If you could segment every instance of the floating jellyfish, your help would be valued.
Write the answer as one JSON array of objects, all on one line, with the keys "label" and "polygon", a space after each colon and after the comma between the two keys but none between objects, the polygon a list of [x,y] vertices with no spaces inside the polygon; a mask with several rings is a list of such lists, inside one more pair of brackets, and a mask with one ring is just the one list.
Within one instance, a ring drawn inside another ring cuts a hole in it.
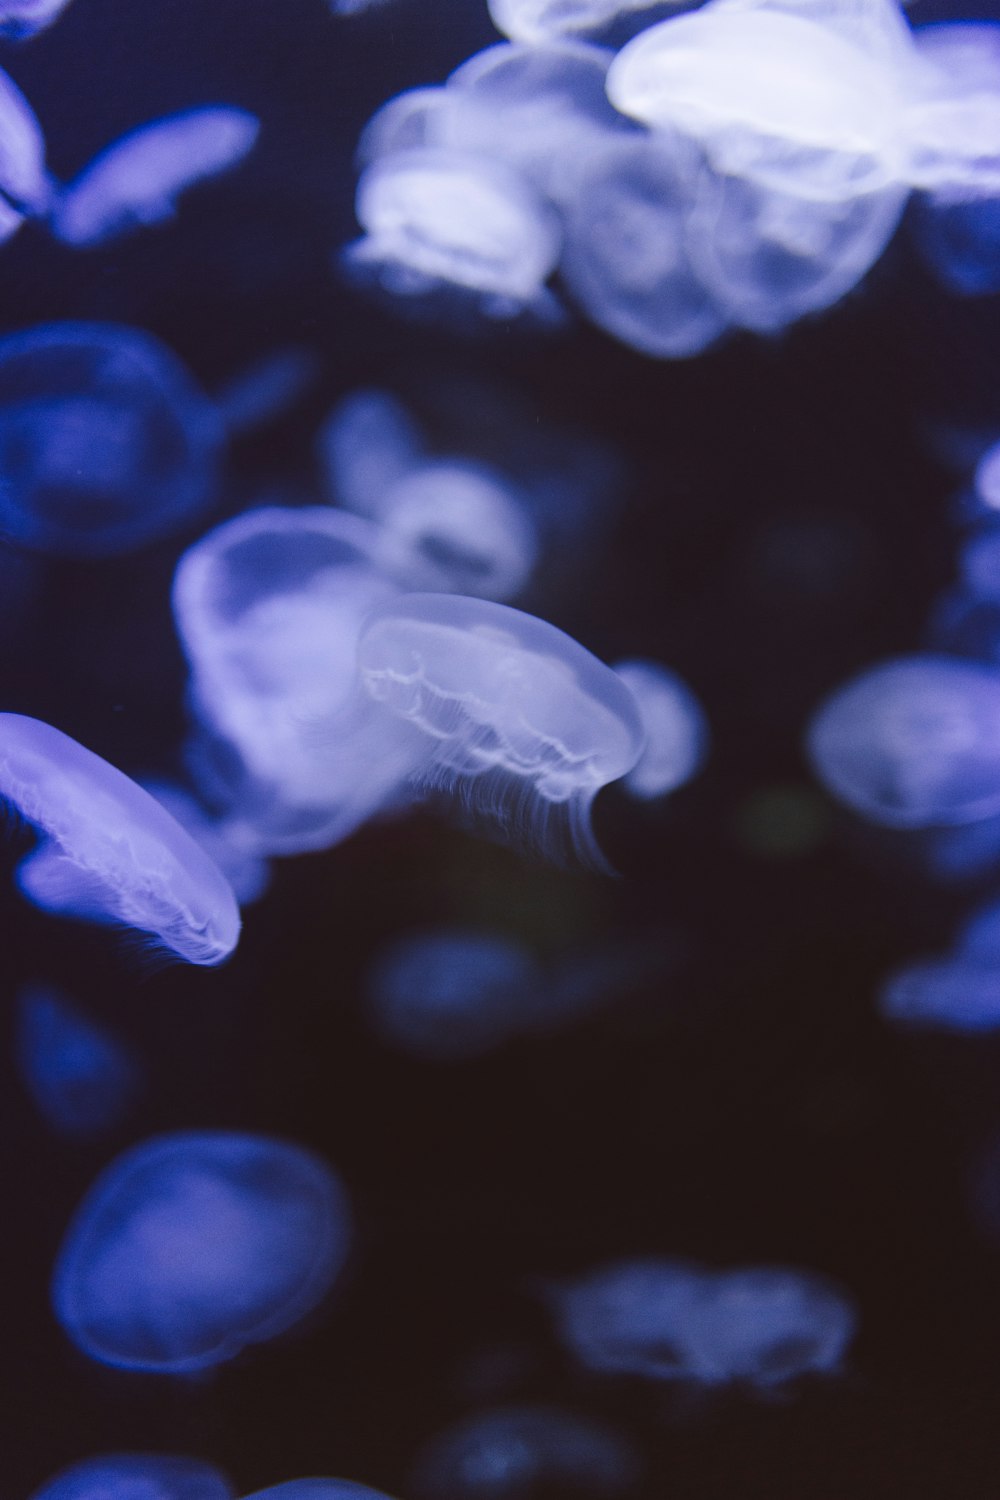
[{"label": "floating jellyfish", "polygon": [[355,155],[356,165],[360,171],[376,160],[400,152],[440,144],[439,116],[448,110],[453,100],[444,87],[424,87],[406,90],[386,101],[370,119],[361,134]]},{"label": "floating jellyfish", "polygon": [[1000,1029],[1000,957],[990,965],[983,965],[958,954],[911,963],[896,970],[880,985],[878,1007],[884,1018],[894,1024],[910,1027],[976,1033]]},{"label": "floating jellyfish", "polygon": [[0,0],[0,35],[14,41],[27,40],[52,24],[64,12],[70,0]]},{"label": "floating jellyfish", "polygon": [[[516,41],[538,46],[560,38],[600,33],[621,17],[651,8],[657,0],[488,0],[488,7],[492,21],[500,32]],[[680,7],[686,0],[672,0]]]},{"label": "floating jellyfish", "polygon": [[0,339],[0,533],[17,546],[72,558],[113,556],[140,547],[187,525],[214,500],[223,428],[217,412],[172,353],[148,334],[118,325],[68,322],[44,325]]},{"label": "floating jellyfish", "polygon": [[392,1500],[387,1495],[355,1482],[339,1479],[312,1478],[289,1481],[253,1493],[245,1500]]},{"label": "floating jellyfish", "polygon": [[678,788],[695,775],[706,755],[708,732],[703,711],[693,693],[677,675],[658,663],[644,659],[630,659],[617,664],[613,669],[635,697],[646,734],[646,747],[639,761],[623,780],[624,788],[639,801],[660,797]]},{"label": "floating jellyfish", "polygon": [[270,883],[270,871],[266,860],[261,857],[252,831],[234,819],[214,818],[192,792],[179,784],[156,779],[146,779],[141,784],[194,839],[223,873],[241,907],[254,903],[264,895]]},{"label": "floating jellyfish", "polygon": [[78,247],[99,247],[137,228],[161,223],[175,217],[177,197],[193,185],[238,165],[254,146],[259,132],[259,120],[245,110],[216,106],[199,108],[143,125],[108,147],[61,193],[51,220],[52,232],[63,242]]},{"label": "floating jellyfish", "polygon": [[[0,71],[0,195],[0,242],[10,237],[28,215],[39,215],[48,211],[52,195],[52,186],[45,164],[45,144],[39,124],[27,101],[6,73]],[[3,9],[0,9],[0,35],[3,34]]]},{"label": "floating jellyfish", "polygon": [[403,478],[424,459],[423,441],[420,431],[400,402],[387,392],[374,389],[356,391],[342,400],[331,414],[320,435],[320,455],[328,499],[363,516],[380,519],[385,509],[385,497],[395,483]]},{"label": "floating jellyfish", "polygon": [[39,1111],[55,1130],[70,1137],[93,1137],[113,1128],[127,1115],[140,1089],[140,1068],[127,1048],[112,1031],[89,1018],[75,1002],[51,987],[32,984],[22,989],[18,996],[15,1053],[19,1072]]},{"label": "floating jellyfish", "polygon": [[209,1465],[193,1459],[175,1456],[127,1453],[94,1457],[63,1470],[33,1495],[30,1500],[233,1500],[233,1490],[223,1474]]},{"label": "floating jellyfish", "polygon": [[57,1318],[72,1341],[89,1357],[119,1368],[177,1374],[206,1369],[232,1359],[247,1346],[277,1337],[310,1313],[327,1294],[346,1258],[351,1234],[349,1210],[342,1185],[324,1161],[301,1147],[268,1137],[228,1132],[180,1132],[147,1140],[116,1158],[92,1186],[67,1230],[54,1271],[52,1294]]},{"label": "floating jellyfish", "polygon": [[912,69],[912,85],[902,121],[908,153],[907,180],[925,191],[973,197],[997,197],[1000,185],[1000,24],[959,22],[920,27],[913,34],[914,51],[922,67]]},{"label": "floating jellyfish", "polygon": [[982,456],[977,466],[975,474],[975,486],[977,495],[984,505],[992,509],[1000,510],[1000,442],[994,442]]},{"label": "floating jellyfish", "polygon": [[411,594],[375,609],[362,633],[358,649],[358,671],[366,693],[423,744],[419,760],[414,761],[410,779],[417,787],[442,794],[469,821],[552,859],[575,859],[597,870],[609,870],[590,825],[590,807],[599,788],[631,771],[644,749],[644,733],[634,697],[613,672],[572,639],[544,621],[497,603],[452,595]]},{"label": "floating jellyfish", "polygon": [[240,929],[239,912],[230,886],[212,861],[155,799],[114,767],[50,725],[21,715],[0,713],[0,795],[39,831],[43,843],[23,860],[18,872],[19,885],[28,898],[48,910],[87,917],[93,913],[151,934],[159,943],[194,965],[218,965],[236,948]]},{"label": "floating jellyfish", "polygon": [[807,732],[807,749],[816,774],[830,792],[869,821],[902,829],[975,822],[1000,812],[1000,672],[989,667],[952,658],[928,655],[898,658],[871,668],[832,694],[815,715]]},{"label": "floating jellyfish", "polygon": [[629,1490],[639,1474],[639,1463],[630,1445],[613,1431],[556,1407],[532,1405],[496,1409],[464,1420],[435,1437],[416,1460],[413,1492],[423,1500],[528,1500],[548,1493],[552,1484],[580,1496],[614,1497]]},{"label": "floating jellyfish", "polygon": [[807,1374],[837,1372],[855,1332],[856,1318],[852,1305],[841,1290],[821,1276],[791,1268],[755,1267],[715,1273],[669,1259],[614,1263],[555,1293],[554,1306],[561,1338],[581,1363],[592,1370],[710,1386],[744,1383],[759,1390],[778,1387]]}]

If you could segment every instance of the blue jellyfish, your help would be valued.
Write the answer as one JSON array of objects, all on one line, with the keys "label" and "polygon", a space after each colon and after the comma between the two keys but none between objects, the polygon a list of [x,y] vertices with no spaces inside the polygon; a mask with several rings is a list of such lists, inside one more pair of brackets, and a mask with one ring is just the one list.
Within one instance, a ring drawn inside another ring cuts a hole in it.
[{"label": "blue jellyfish", "polygon": [[341,1479],[308,1478],[289,1481],[256,1491],[244,1500],[392,1500],[389,1496],[358,1483]]},{"label": "blue jellyfish", "polygon": [[447,796],[450,806],[472,823],[554,859],[575,859],[597,870],[609,869],[590,827],[590,807],[599,788],[631,771],[644,749],[644,733],[634,697],[614,673],[564,633],[531,615],[492,602],[453,595],[410,594],[374,610],[361,634],[357,657],[360,680],[369,697],[406,729],[415,758],[410,778],[415,786]]},{"label": "blue jellyfish", "polygon": [[76,247],[99,247],[138,227],[161,223],[175,216],[177,198],[192,185],[225,171],[240,162],[256,144],[260,121],[244,110],[220,106],[198,108],[142,125],[104,150],[60,195],[50,223],[56,238]]},{"label": "blue jellyfish", "polygon": [[327,1164],[305,1149],[273,1138],[229,1132],[180,1132],[147,1140],[115,1159],[92,1186],[70,1225],[57,1258],[52,1285],[54,1312],[67,1334],[83,1353],[103,1363],[127,1369],[178,1374],[219,1366],[248,1346],[282,1334],[314,1309],[327,1293],[344,1263],[352,1231],[345,1191]]},{"label": "blue jellyfish", "polygon": [[110,1029],[92,1020],[74,1001],[50,986],[31,984],[19,991],[15,1040],[15,1055],[21,1077],[43,1117],[58,1132],[73,1137],[86,1137],[100,1134],[115,1127],[129,1111],[141,1087],[141,1070],[128,1049]]},{"label": "blue jellyfish", "polygon": [[[993,442],[979,460],[975,474],[975,483],[976,493],[982,504],[992,510],[1000,510],[1000,442]],[[998,224],[1000,224],[1000,213],[998,213]]]},{"label": "blue jellyfish", "polygon": [[989,197],[941,194],[918,196],[913,223],[915,241],[922,257],[935,277],[951,294],[963,297],[987,296],[1000,292],[1000,194]]},{"label": "blue jellyfish", "polygon": [[967,596],[977,600],[1000,602],[1000,527],[994,523],[978,529],[962,544],[959,557],[960,586]]},{"label": "blue jellyfish", "polygon": [[624,787],[633,797],[642,800],[663,796],[687,782],[700,768],[707,750],[708,729],[704,714],[694,694],[676,674],[656,662],[645,659],[628,659],[615,665],[614,670],[635,697],[646,734],[646,746],[639,761],[623,780]]},{"label": "blue jellyfish", "polygon": [[1000,899],[994,897],[975,909],[966,919],[959,931],[955,946],[956,953],[972,964],[1000,967]]},{"label": "blue jellyfish", "polygon": [[580,1496],[613,1497],[629,1491],[639,1474],[639,1461],[629,1444],[612,1430],[554,1406],[534,1405],[494,1409],[459,1422],[433,1439],[416,1460],[413,1485],[414,1493],[425,1500],[528,1500],[548,1493],[551,1485]]},{"label": "blue jellyfish", "polygon": [[[52,186],[45,164],[45,144],[39,124],[28,102],[7,74],[0,71],[0,200],[0,242],[10,237],[28,215],[41,215],[48,211],[52,195]],[[3,34],[3,13],[0,9],[0,34]]]},{"label": "blue jellyfish", "polygon": [[219,415],[228,433],[233,436],[251,432],[282,417],[293,408],[314,383],[318,374],[318,361],[311,351],[305,348],[292,346],[270,352],[233,376],[221,389],[214,392]]},{"label": "blue jellyfish", "polygon": [[0,713],[0,796],[40,832],[42,843],[22,861],[17,875],[21,890],[44,909],[85,917],[95,915],[148,932],[164,946],[191,963],[214,966],[229,956],[237,944],[240,928],[239,912],[230,886],[212,861],[155,799],[114,767],[53,727],[33,718]]},{"label": "blue jellyfish", "polygon": [[41,326],[0,339],[0,534],[13,544],[46,553],[76,557],[110,556],[133,550],[185,526],[213,502],[223,430],[217,412],[172,353],[146,333],[112,324],[66,322]]},{"label": "blue jellyfish", "polygon": [[344,398],[331,413],[320,435],[319,444],[320,460],[328,498],[333,502],[361,515],[377,519],[383,515],[386,496],[396,482],[402,479],[424,459],[422,435],[404,407],[390,393],[376,389],[362,389]]},{"label": "blue jellyfish", "polygon": [[975,822],[1000,812],[1000,670],[956,659],[929,655],[898,658],[875,666],[833,693],[814,716],[807,733],[807,748],[815,772],[830,792],[869,821],[902,829]]},{"label": "blue jellyfish", "polygon": [[52,24],[64,12],[70,0],[0,0],[0,35],[15,41],[27,40]]},{"label": "blue jellyfish", "polygon": [[90,1458],[63,1470],[33,1495],[30,1500],[233,1500],[233,1490],[223,1474],[208,1464],[184,1457],[133,1453],[122,1453]]},{"label": "blue jellyfish", "polygon": [[960,954],[949,954],[942,957],[919,960],[898,968],[879,986],[878,1007],[883,1017],[893,1024],[914,1028],[938,1029],[974,1033],[1000,1029],[1000,960],[994,955],[992,962],[981,963]]}]

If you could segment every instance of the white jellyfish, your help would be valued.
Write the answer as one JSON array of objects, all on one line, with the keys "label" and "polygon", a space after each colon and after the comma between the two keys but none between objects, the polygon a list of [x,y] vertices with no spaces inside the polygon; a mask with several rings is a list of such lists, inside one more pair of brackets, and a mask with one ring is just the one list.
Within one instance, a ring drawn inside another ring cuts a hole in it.
[{"label": "white jellyfish", "polygon": [[946,197],[994,198],[1000,191],[1000,24],[958,22],[919,27],[913,34],[915,53],[922,66],[911,71],[912,82],[902,122],[907,152],[907,178],[915,187]]},{"label": "white jellyfish", "polygon": [[645,659],[629,659],[616,664],[614,670],[635,697],[646,734],[646,746],[639,761],[623,780],[624,787],[634,797],[641,800],[660,797],[678,788],[696,774],[706,754],[708,733],[705,717],[698,700],[682,679],[659,663]]},{"label": "white jellyfish", "polygon": [[67,7],[69,0],[0,0],[0,35],[15,41],[27,40],[55,22]]},{"label": "white jellyfish", "polygon": [[424,459],[422,434],[401,403],[389,393],[378,389],[361,389],[346,396],[332,411],[320,434],[319,442],[320,458],[327,496],[333,502],[364,516],[379,520],[384,512],[386,495],[393,485],[404,477]]},{"label": "white jellyfish", "polygon": [[141,126],[104,150],[59,196],[50,225],[57,238],[76,247],[100,246],[136,228],[161,223],[175,216],[177,198],[192,185],[232,168],[251,151],[259,131],[259,121],[246,111],[222,106],[198,108]]},{"label": "white jellyfish", "polygon": [[93,913],[151,934],[161,945],[193,964],[216,965],[228,957],[236,947],[240,929],[239,910],[228,882],[207,855],[154,798],[113,766],[52,726],[18,714],[0,714],[0,795],[41,834],[42,844],[22,861],[17,874],[21,890],[47,910],[85,917]]},{"label": "white jellyfish", "polygon": [[[499,31],[513,40],[538,46],[562,38],[601,32],[621,17],[652,8],[657,0],[487,0],[490,16]],[[686,0],[671,0],[679,7]]]},{"label": "white jellyfish", "polygon": [[178,1456],[138,1453],[121,1453],[92,1457],[61,1471],[32,1496],[30,1500],[233,1500],[233,1490],[224,1475],[212,1466],[197,1460]]}]

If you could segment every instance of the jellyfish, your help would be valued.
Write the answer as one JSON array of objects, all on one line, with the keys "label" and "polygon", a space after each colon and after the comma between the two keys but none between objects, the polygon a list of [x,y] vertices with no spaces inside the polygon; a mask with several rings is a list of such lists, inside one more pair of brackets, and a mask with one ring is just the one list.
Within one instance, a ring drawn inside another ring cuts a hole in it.
[{"label": "jellyfish", "polygon": [[72,558],[112,556],[134,550],[185,526],[213,502],[223,433],[219,415],[172,353],[148,334],[113,324],[67,322],[40,326],[0,339],[0,534],[19,547]]},{"label": "jellyfish", "polygon": [[980,459],[975,472],[975,486],[977,495],[983,504],[991,510],[1000,510],[1000,442],[993,442]]},{"label": "jellyfish", "polygon": [[631,1489],[641,1467],[630,1445],[614,1431],[554,1406],[535,1405],[498,1408],[463,1420],[434,1437],[417,1459],[412,1490],[423,1500],[528,1500],[548,1493],[552,1484],[581,1496],[614,1497]]},{"label": "jellyfish", "polygon": [[303,1319],[323,1300],[343,1266],[352,1232],[344,1187],[326,1163],[302,1147],[269,1137],[230,1132],[191,1132],[154,1136],[116,1158],[93,1184],[67,1230],[53,1271],[52,1296],[56,1317],[74,1344],[90,1358],[118,1368],[176,1374],[204,1370],[230,1360],[248,1346],[275,1338]]},{"label": "jellyfish", "polygon": [[973,911],[961,926],[955,945],[956,954],[971,964],[983,966],[1000,968],[1000,899],[993,897]]},{"label": "jellyfish", "polygon": [[708,731],[703,711],[693,693],[677,675],[658,663],[644,659],[631,659],[617,663],[614,670],[635,697],[646,734],[646,747],[639,761],[622,781],[630,795],[640,800],[661,797],[678,788],[696,774],[706,755]]},{"label": "jellyfish", "polygon": [[[41,129],[30,105],[7,74],[0,71],[0,200],[0,242],[9,238],[28,215],[42,215],[48,211],[52,195],[52,184],[45,165],[45,144]],[[0,8],[0,36],[4,31],[4,11]]]},{"label": "jellyfish", "polygon": [[23,861],[17,874],[22,891],[43,908],[86,917],[95,910],[109,919],[141,930],[186,961],[201,965],[218,965],[234,951],[240,932],[239,912],[231,888],[214,863],[152,796],[108,763],[47,723],[16,714],[0,714],[0,796],[41,834],[42,844]]},{"label": "jellyfish", "polygon": [[1000,527],[995,524],[978,528],[962,545],[959,560],[960,585],[967,594],[977,600],[1000,603]]},{"label": "jellyfish", "polygon": [[268,862],[261,856],[252,830],[233,818],[213,817],[192,791],[179,783],[146,777],[141,784],[192,837],[220,869],[232,888],[234,896],[241,907],[254,903],[264,895],[271,883]]},{"label": "jellyfish", "polygon": [[376,389],[362,389],[344,398],[330,414],[319,438],[320,458],[328,499],[363,516],[380,519],[385,509],[385,497],[393,485],[421,463],[424,456],[422,435],[404,407],[390,393]]},{"label": "jellyfish", "polygon": [[807,749],[815,772],[828,791],[871,822],[897,828],[916,828],[977,822],[1000,812],[1000,670],[948,657],[916,655],[894,659],[871,668],[832,694],[815,715],[807,732]]},{"label": "jellyfish", "polygon": [[136,1453],[121,1453],[94,1457],[73,1465],[59,1473],[32,1496],[30,1500],[233,1500],[233,1490],[225,1476],[212,1466],[197,1460],[179,1456]]},{"label": "jellyfish", "polygon": [[440,144],[439,117],[451,107],[452,99],[444,87],[411,88],[389,99],[376,111],[362,131],[355,154],[356,166],[362,170],[378,159],[400,152]]},{"label": "jellyfish", "polygon": [[294,407],[315,381],[318,373],[318,361],[308,348],[292,347],[270,352],[235,375],[215,396],[221,420],[230,436],[254,431],[283,416]]},{"label": "jellyfish", "polygon": [[914,53],[921,66],[911,70],[912,83],[906,103],[901,127],[907,143],[907,181],[925,191],[975,198],[996,198],[1000,188],[1000,24],[958,22],[919,27],[913,34]]},{"label": "jellyfish", "polygon": [[878,1008],[883,1017],[893,1024],[916,1028],[938,1029],[974,1033],[1000,1029],[1000,962],[993,954],[993,961],[982,962],[961,954],[949,954],[939,958],[930,958],[910,963],[894,971],[879,987]]},{"label": "jellyfish", "polygon": [[27,40],[45,29],[58,19],[69,4],[69,0],[0,0],[0,36],[15,41]]},{"label": "jellyfish", "polygon": [[[601,32],[621,18],[653,7],[657,0],[488,0],[488,7],[492,21],[500,32],[518,42],[539,46],[555,40]],[[667,0],[679,7],[686,0]]]},{"label": "jellyfish", "polygon": [[358,1483],[341,1479],[312,1478],[288,1481],[255,1492],[244,1500],[392,1500],[389,1496]]},{"label": "jellyfish", "polygon": [[139,1091],[142,1075],[135,1059],[113,1031],[90,1018],[74,1001],[50,986],[31,984],[19,991],[15,1043],[15,1055],[19,1072],[39,1111],[54,1130],[71,1137],[97,1136],[115,1127],[127,1115]]},{"label": "jellyfish", "polygon": [[467,821],[554,860],[574,859],[597,870],[609,870],[590,825],[590,807],[599,788],[631,771],[644,749],[644,733],[634,697],[613,672],[572,639],[544,621],[497,603],[454,595],[410,594],[374,609],[360,637],[357,660],[361,684],[369,697],[408,730],[415,753],[422,742],[410,776],[416,786],[441,794]]},{"label": "jellyfish", "polygon": [[105,149],[59,196],[50,224],[57,239],[76,247],[99,247],[137,228],[161,223],[175,217],[177,198],[192,185],[221,173],[238,164],[252,150],[259,132],[259,120],[244,110],[222,106],[201,107],[143,125]]}]

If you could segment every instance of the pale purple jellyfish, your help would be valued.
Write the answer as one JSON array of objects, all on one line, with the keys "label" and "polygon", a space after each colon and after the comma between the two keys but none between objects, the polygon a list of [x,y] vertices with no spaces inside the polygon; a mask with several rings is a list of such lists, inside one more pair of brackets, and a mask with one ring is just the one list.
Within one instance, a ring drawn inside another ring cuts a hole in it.
[{"label": "pale purple jellyfish", "polygon": [[0,0],[0,35],[14,41],[21,41],[29,39],[52,24],[58,19],[69,4],[69,0]]},{"label": "pale purple jellyfish", "polygon": [[704,713],[695,695],[679,676],[657,662],[636,658],[617,663],[613,669],[635,697],[646,734],[646,746],[638,763],[623,779],[623,785],[630,795],[640,800],[661,797],[677,789],[697,773],[707,752],[708,729]]},{"label": "pale purple jellyfish", "polygon": [[[7,74],[0,70],[0,243],[9,238],[20,226],[26,216],[36,216],[47,212],[51,200],[52,187],[45,163],[45,142],[38,122],[28,102]],[[2,12],[0,12],[0,32],[2,32]]]},{"label": "pale purple jellyfish", "polygon": [[119,1125],[134,1104],[141,1087],[142,1070],[130,1050],[111,1029],[90,1017],[77,1003],[53,987],[33,984],[23,987],[18,995],[15,1041],[15,1059],[24,1084],[43,1117],[53,1129],[65,1136],[83,1138],[99,1135]]},{"label": "pale purple jellyfish", "polygon": [[330,501],[358,514],[377,520],[384,514],[386,496],[396,482],[405,478],[425,457],[422,434],[402,404],[390,393],[377,389],[362,389],[349,394],[333,409],[319,436],[319,455],[326,492]]},{"label": "pale purple jellyfish", "polygon": [[213,1467],[198,1460],[179,1456],[138,1453],[117,1453],[92,1457],[63,1470],[32,1495],[31,1500],[233,1500],[233,1489],[223,1474]]},{"label": "pale purple jellyfish", "polygon": [[351,1238],[350,1211],[342,1184],[324,1161],[302,1147],[268,1137],[226,1132],[180,1132],[147,1140],[111,1162],[89,1191],[67,1230],[54,1270],[52,1293],[55,1315],[72,1341],[90,1358],[125,1369],[177,1374],[207,1369],[230,1360],[248,1346],[275,1338],[300,1321],[323,1300],[343,1266]]}]

